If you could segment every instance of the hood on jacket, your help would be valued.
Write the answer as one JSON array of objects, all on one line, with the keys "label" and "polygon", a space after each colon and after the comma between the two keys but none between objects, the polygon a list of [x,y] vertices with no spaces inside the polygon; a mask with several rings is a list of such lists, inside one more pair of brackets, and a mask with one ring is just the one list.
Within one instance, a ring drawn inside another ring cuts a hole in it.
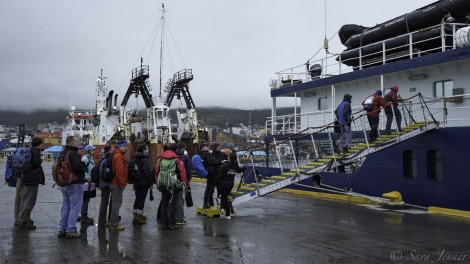
[{"label": "hood on jacket", "polygon": [[176,158],[180,158],[180,156],[175,152],[171,150],[167,150],[162,153],[161,158],[170,159]]}]

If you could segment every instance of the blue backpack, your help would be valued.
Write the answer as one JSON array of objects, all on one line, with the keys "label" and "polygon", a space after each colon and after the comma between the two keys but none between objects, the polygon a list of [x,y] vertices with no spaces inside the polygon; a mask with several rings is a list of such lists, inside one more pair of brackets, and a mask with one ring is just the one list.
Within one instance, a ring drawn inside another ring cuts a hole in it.
[{"label": "blue backpack", "polygon": [[16,187],[16,183],[18,178],[16,173],[14,173],[11,167],[11,163],[12,157],[10,156],[7,161],[5,175],[5,183],[9,185],[8,186],[12,187]]},{"label": "blue backpack", "polygon": [[196,173],[199,177],[204,178],[207,176],[208,172],[205,168],[203,164],[203,162],[200,155],[199,154],[195,154],[192,158],[192,165]]},{"label": "blue backpack", "polygon": [[28,147],[18,147],[14,153],[13,154],[11,160],[11,167],[14,173],[18,175],[22,175],[24,173],[29,172],[32,168],[31,163],[32,153],[30,148]]}]

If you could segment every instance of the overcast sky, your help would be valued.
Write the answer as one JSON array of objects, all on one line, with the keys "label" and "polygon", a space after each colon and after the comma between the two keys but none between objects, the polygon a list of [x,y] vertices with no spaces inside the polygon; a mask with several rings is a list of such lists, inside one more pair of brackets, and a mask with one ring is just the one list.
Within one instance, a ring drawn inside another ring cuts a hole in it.
[{"label": "overcast sky", "polygon": [[[163,76],[163,84],[177,71],[187,67],[193,69],[194,79],[190,84],[190,91],[196,106],[223,106],[244,109],[271,108],[269,80],[277,71],[305,63],[310,58],[322,47],[325,33],[329,39],[343,24],[359,24],[365,26],[373,26],[433,2],[429,0],[402,0],[388,1],[366,0],[328,0],[325,14],[325,0],[243,0],[239,1],[201,0],[174,0],[165,2],[166,14],[166,42]],[[67,109],[70,103],[80,109],[89,108],[94,102],[95,82],[102,68],[107,78],[107,87],[119,94],[118,102],[120,103],[129,85],[129,72],[140,64],[140,56],[144,56],[144,64],[150,65],[150,79],[153,95],[157,95],[159,90],[159,35],[153,47],[151,37],[161,18],[161,2],[153,0],[143,1],[92,0],[88,1],[45,0],[41,1],[15,0],[11,1],[0,1],[0,90],[0,110],[32,110],[40,108],[57,109]],[[330,42],[330,52],[339,53],[344,49],[337,36]],[[293,105],[293,99],[278,100],[278,106]],[[137,101],[131,97],[127,106],[135,107]],[[175,101],[173,107],[179,106],[181,102]],[[140,108],[144,107],[143,101],[139,101]]]}]

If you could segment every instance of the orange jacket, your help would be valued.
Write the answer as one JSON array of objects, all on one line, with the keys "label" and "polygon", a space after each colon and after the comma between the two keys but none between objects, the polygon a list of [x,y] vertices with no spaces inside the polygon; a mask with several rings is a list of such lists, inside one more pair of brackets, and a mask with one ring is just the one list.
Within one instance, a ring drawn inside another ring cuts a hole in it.
[{"label": "orange jacket", "polygon": [[[386,107],[390,105],[386,103],[382,96],[379,95],[375,93],[371,96],[374,96],[373,105],[373,110],[367,113],[368,116],[375,117],[379,116],[381,109],[380,111],[380,106],[381,106],[385,108]],[[364,103],[367,98],[362,102],[362,105],[364,105]]]},{"label": "orange jacket", "polygon": [[115,175],[113,179],[110,184],[114,186],[125,187],[127,186],[128,173],[127,162],[122,151],[116,148],[113,153],[112,166],[112,170],[114,175]]}]

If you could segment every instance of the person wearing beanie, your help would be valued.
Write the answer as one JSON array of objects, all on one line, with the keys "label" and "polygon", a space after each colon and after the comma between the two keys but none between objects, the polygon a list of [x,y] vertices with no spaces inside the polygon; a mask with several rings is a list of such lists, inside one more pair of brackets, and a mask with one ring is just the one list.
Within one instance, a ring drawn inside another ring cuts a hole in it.
[{"label": "person wearing beanie", "polygon": [[335,152],[342,152],[340,151],[347,152],[348,150],[350,141],[352,137],[351,120],[352,122],[351,114],[352,110],[351,109],[351,102],[352,96],[349,94],[345,94],[342,102],[338,106],[335,112],[341,131],[341,137],[337,140],[336,145]]},{"label": "person wearing beanie", "polygon": [[399,112],[398,103],[403,101],[397,94],[398,90],[398,86],[396,86],[396,85],[392,87],[390,92],[385,96],[385,101],[391,104],[387,107],[385,107],[385,112],[387,119],[385,134],[390,136],[391,132],[391,126],[394,116],[396,121],[397,127],[398,132],[402,132],[401,126],[402,116],[400,110]]},{"label": "person wearing beanie", "polygon": [[[207,144],[201,144],[200,151],[198,155],[202,161],[204,167],[207,172],[206,178],[207,178],[206,188],[204,192],[203,209],[207,209],[214,205],[213,199],[212,197],[215,186],[215,175],[217,174],[217,170],[221,164],[221,162],[214,158],[214,157],[209,151]],[[193,158],[193,166],[197,172],[199,169],[199,165],[195,162],[199,160]],[[205,173],[202,170],[201,173]]]},{"label": "person wearing beanie", "polygon": [[221,200],[221,204],[220,219],[231,219],[231,212],[233,215],[234,211],[228,199],[228,196],[233,188],[234,184],[234,178],[237,173],[245,172],[246,167],[240,168],[237,161],[237,153],[233,152],[229,154],[229,161],[223,164],[219,170],[216,176],[216,180],[220,183]]},{"label": "person wearing beanie", "polygon": [[219,182],[220,181],[216,180],[216,176],[220,168],[223,163],[224,162],[228,160],[228,155],[221,151],[222,149],[219,143],[214,142],[212,145],[212,155],[218,163],[214,166],[214,175],[215,183],[213,188],[212,186],[212,190],[208,190],[210,191],[209,198],[210,196],[209,202],[212,207],[213,203],[212,205],[211,203],[215,187],[217,190],[217,196],[215,197],[219,197],[220,193]]},{"label": "person wearing beanie", "polygon": [[122,225],[120,225],[119,212],[122,202],[123,191],[127,185],[127,179],[128,175],[127,162],[124,156],[127,151],[128,147],[128,143],[124,140],[119,140],[117,146],[113,153],[112,164],[112,172],[114,176],[113,180],[110,182],[111,202],[111,218],[110,220],[111,230],[123,230],[126,228]]},{"label": "person wearing beanie", "polygon": [[[371,142],[376,140],[378,136],[379,115],[381,110],[380,106],[385,107],[389,105],[384,101],[384,100],[382,96],[382,91],[378,90],[372,95],[373,99],[373,108],[371,111],[367,111],[367,116],[370,128],[369,137],[369,141]],[[362,105],[365,105],[366,98],[362,103]]]}]

